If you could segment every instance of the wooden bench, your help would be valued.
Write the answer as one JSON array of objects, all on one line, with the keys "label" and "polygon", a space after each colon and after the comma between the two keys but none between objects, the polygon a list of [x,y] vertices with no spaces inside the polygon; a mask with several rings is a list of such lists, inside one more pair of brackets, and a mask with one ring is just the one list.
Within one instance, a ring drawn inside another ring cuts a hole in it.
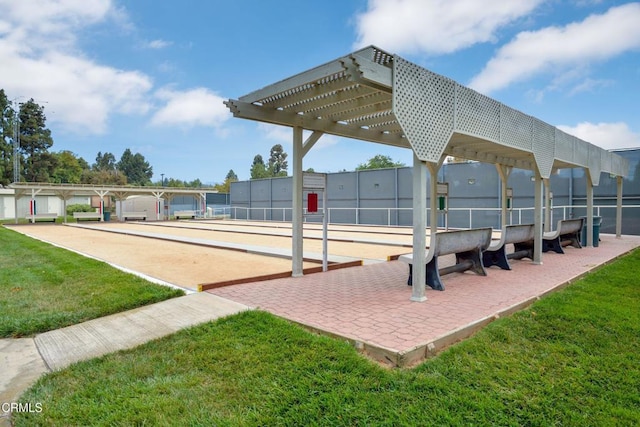
[{"label": "wooden bench", "polygon": [[146,220],[147,216],[147,212],[126,212],[122,214],[122,216],[125,221],[130,220]]},{"label": "wooden bench", "polygon": [[73,218],[78,222],[81,220],[96,220],[100,221],[102,218],[102,214],[98,212],[73,212]]},{"label": "wooden bench", "polygon": [[[522,224],[520,225],[508,225],[502,230],[500,239],[492,241],[491,245],[483,253],[483,262],[485,269],[495,265],[505,270],[512,270],[507,259],[520,259],[526,257],[532,258],[532,244],[534,237],[534,224]],[[506,244],[514,244],[515,252],[506,254]]]},{"label": "wooden bench", "polygon": [[[470,270],[480,275],[487,276],[482,261],[482,252],[488,248],[491,242],[492,228],[485,228],[439,232],[432,236],[425,258],[426,268],[426,284],[435,290],[445,290],[440,276],[454,272],[462,272]],[[456,254],[456,265],[439,269],[437,260],[440,255]],[[407,284],[412,286],[412,274],[413,254],[400,255],[399,260],[409,264],[409,276]]]},{"label": "wooden bench", "polygon": [[572,246],[576,248],[582,248],[580,241],[580,236],[583,226],[584,218],[578,218],[580,219],[559,220],[555,231],[547,232],[543,233],[543,245],[542,252],[553,251],[564,255],[563,246]]},{"label": "wooden bench", "polygon": [[196,212],[193,210],[181,210],[179,211],[175,211],[173,216],[177,219],[188,217],[194,220],[196,216]]},{"label": "wooden bench", "polygon": [[59,214],[55,213],[37,213],[35,214],[27,215],[25,218],[30,221],[34,222],[41,221],[48,221],[55,222]]}]

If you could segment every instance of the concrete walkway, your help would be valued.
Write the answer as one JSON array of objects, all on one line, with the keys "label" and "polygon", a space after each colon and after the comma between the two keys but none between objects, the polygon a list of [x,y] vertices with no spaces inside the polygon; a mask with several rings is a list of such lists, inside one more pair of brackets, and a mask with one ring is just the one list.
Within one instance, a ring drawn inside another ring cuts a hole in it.
[{"label": "concrete walkway", "polygon": [[[171,334],[185,328],[210,321],[249,309],[246,305],[207,293],[196,293],[161,302],[37,335],[33,338],[9,339],[0,339],[0,403],[16,402],[20,395],[44,373],[62,369],[76,362],[135,347],[146,342]],[[10,426],[8,414],[0,411],[0,426]]]}]

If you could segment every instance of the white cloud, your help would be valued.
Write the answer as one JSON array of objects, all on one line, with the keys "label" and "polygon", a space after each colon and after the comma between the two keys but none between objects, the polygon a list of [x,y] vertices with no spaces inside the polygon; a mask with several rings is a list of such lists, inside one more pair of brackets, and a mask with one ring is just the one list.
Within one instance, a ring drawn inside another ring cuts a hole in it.
[{"label": "white cloud", "polygon": [[151,79],[142,72],[122,70],[100,64],[84,56],[77,48],[76,39],[77,32],[87,26],[113,19],[126,26],[126,15],[114,6],[110,0],[36,0],[22,1],[0,0],[0,10],[4,11],[0,18],[0,74],[2,78],[2,86],[11,98],[16,97],[32,98],[39,103],[46,103],[49,120],[58,123],[62,127],[79,133],[94,134],[105,132],[109,117],[116,112],[144,114],[151,108],[145,97],[152,86]]},{"label": "white cloud", "polygon": [[538,31],[522,32],[511,42],[500,48],[495,57],[491,59],[481,73],[471,80],[470,86],[480,92],[487,93],[504,88],[515,82],[527,79],[541,73],[561,74],[575,68],[584,68],[587,64],[603,61],[628,51],[640,48],[640,3],[632,3],[612,8],[602,15],[593,15],[580,22],[570,24],[564,27],[549,27]]},{"label": "white cloud", "polygon": [[[292,146],[293,136],[292,128],[285,126],[276,125],[265,123],[258,123],[258,128],[261,134],[262,134],[268,139],[288,144]],[[332,135],[324,134],[316,143],[312,149],[326,148],[326,147],[334,145],[338,143],[338,137]],[[311,131],[303,130],[303,143],[311,135]]]},{"label": "white cloud", "polygon": [[640,133],[636,133],[631,130],[626,123],[622,122],[610,123],[597,123],[583,122],[573,127],[560,125],[556,126],[561,130],[605,149],[635,148],[640,147]]},{"label": "white cloud", "polygon": [[367,11],[356,17],[358,37],[355,44],[357,48],[373,44],[383,49],[398,53],[405,52],[448,53],[469,47],[475,44],[495,41],[497,29],[528,14],[545,0],[520,0],[516,1],[488,0],[369,0]]},{"label": "white cloud", "polygon": [[171,45],[172,45],[172,43],[164,40],[158,39],[151,41],[146,44],[146,47],[152,49],[162,49]]},{"label": "white cloud", "polygon": [[158,126],[182,126],[187,127],[198,126],[219,127],[232,116],[223,103],[223,98],[205,88],[198,88],[187,91],[177,91],[164,88],[156,92],[156,97],[167,104],[155,113],[151,120],[151,124]]}]

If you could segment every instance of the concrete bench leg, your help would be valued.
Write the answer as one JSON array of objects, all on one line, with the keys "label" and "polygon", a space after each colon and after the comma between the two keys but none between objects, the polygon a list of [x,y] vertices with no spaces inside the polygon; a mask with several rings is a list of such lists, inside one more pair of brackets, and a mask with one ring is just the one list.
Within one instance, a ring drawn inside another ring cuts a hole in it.
[{"label": "concrete bench leg", "polygon": [[560,254],[564,254],[561,243],[559,237],[556,238],[551,240],[544,240],[543,238],[543,245],[542,252],[547,252],[552,251]]},{"label": "concrete bench leg", "polygon": [[480,275],[485,276],[487,275],[483,262],[482,257],[482,253],[480,249],[456,253],[456,264],[461,266],[459,271],[463,271],[470,270]]},{"label": "concrete bench leg", "polygon": [[578,233],[574,233],[570,234],[562,235],[560,239],[562,241],[569,241],[568,245],[577,248],[582,248],[580,241],[580,234]]},{"label": "concrete bench leg", "polygon": [[521,242],[519,243],[514,243],[514,252],[507,255],[507,259],[515,259],[520,260],[518,259],[528,258],[532,260],[534,255],[533,252],[533,242]]},{"label": "concrete bench leg", "polygon": [[[435,290],[444,291],[444,284],[442,283],[440,275],[437,264],[437,259],[435,256],[426,266],[426,279],[425,284]],[[412,286],[412,264],[409,264],[409,275],[407,283],[408,286]]]},{"label": "concrete bench leg", "polygon": [[484,267],[487,268],[496,265],[505,270],[511,270],[507,257],[505,249],[506,245],[504,245],[498,249],[494,251],[487,251],[483,252],[482,257]]}]

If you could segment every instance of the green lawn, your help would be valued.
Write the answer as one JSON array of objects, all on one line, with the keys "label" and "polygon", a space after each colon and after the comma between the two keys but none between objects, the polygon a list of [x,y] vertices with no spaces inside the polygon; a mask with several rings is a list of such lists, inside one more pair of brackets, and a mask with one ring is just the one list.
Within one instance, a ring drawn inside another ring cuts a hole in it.
[{"label": "green lawn", "polygon": [[184,294],[182,291],[150,283],[143,279],[116,269],[102,262],[87,258],[36,240],[4,227],[0,226],[0,338],[28,336],[156,302]]},{"label": "green lawn", "polygon": [[623,426],[640,425],[640,249],[508,318],[499,319],[471,338],[410,370],[382,368],[359,355],[344,342],[310,333],[290,323],[263,312],[250,311],[189,329],[131,350],[84,362],[44,377],[22,397],[21,402],[42,403],[43,412],[16,414],[16,426],[49,425],[219,425],[223,426],[264,425],[335,425],[400,426],[404,425]]}]

